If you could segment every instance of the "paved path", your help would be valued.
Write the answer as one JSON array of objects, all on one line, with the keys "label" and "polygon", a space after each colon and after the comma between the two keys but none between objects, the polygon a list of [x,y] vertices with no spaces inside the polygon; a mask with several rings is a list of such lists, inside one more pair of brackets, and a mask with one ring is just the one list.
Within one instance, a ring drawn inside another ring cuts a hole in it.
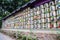
[{"label": "paved path", "polygon": [[0,40],[16,40],[11,38],[10,37],[5,35],[1,33],[0,34]]}]

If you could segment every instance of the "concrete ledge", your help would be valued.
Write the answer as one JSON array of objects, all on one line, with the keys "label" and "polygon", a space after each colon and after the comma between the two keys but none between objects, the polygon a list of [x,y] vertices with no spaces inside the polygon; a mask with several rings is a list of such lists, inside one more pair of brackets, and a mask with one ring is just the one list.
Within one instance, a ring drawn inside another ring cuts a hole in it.
[{"label": "concrete ledge", "polygon": [[35,30],[31,29],[33,30],[23,29],[2,29],[0,30],[7,31],[14,31],[18,32],[16,31],[24,32],[28,32],[39,33],[44,33],[55,34],[60,34],[60,29],[47,29]]}]

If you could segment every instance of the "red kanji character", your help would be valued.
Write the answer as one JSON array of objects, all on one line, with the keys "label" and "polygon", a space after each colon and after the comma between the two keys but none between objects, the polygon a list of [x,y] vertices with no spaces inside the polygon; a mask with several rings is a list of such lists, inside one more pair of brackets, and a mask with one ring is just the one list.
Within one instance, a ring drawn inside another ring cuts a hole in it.
[{"label": "red kanji character", "polygon": [[59,24],[58,28],[60,28],[60,22],[58,22],[58,26]]},{"label": "red kanji character", "polygon": [[53,24],[50,24],[50,28],[53,28],[54,27]]}]

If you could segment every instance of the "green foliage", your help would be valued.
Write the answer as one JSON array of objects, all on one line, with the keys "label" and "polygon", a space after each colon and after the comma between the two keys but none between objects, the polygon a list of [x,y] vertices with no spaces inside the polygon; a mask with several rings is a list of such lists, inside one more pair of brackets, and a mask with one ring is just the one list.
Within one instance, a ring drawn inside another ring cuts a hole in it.
[{"label": "green foliage", "polygon": [[27,37],[25,35],[22,39],[22,40],[26,40]]},{"label": "green foliage", "polygon": [[2,21],[0,19],[0,29],[2,25]]},{"label": "green foliage", "polygon": [[60,34],[58,37],[57,35],[57,40],[60,40]]},{"label": "green foliage", "polygon": [[24,34],[23,36],[22,34],[18,32],[17,39],[18,40],[36,40],[38,39],[34,36],[33,38],[31,35],[28,35],[28,36]]},{"label": "green foliage", "polygon": [[[30,1],[31,0],[0,0],[0,5],[1,3],[0,7],[1,5],[3,9],[7,10],[7,11],[11,12],[20,7],[26,3]],[[2,6],[2,5],[3,5],[4,6]]]}]

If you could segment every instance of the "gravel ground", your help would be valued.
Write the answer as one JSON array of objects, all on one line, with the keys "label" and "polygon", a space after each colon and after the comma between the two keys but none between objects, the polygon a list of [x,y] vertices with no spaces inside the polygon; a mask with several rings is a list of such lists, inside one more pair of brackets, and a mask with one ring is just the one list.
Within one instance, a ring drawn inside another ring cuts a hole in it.
[{"label": "gravel ground", "polygon": [[0,40],[16,40],[14,39],[13,39],[10,37],[1,33],[0,34]]}]

